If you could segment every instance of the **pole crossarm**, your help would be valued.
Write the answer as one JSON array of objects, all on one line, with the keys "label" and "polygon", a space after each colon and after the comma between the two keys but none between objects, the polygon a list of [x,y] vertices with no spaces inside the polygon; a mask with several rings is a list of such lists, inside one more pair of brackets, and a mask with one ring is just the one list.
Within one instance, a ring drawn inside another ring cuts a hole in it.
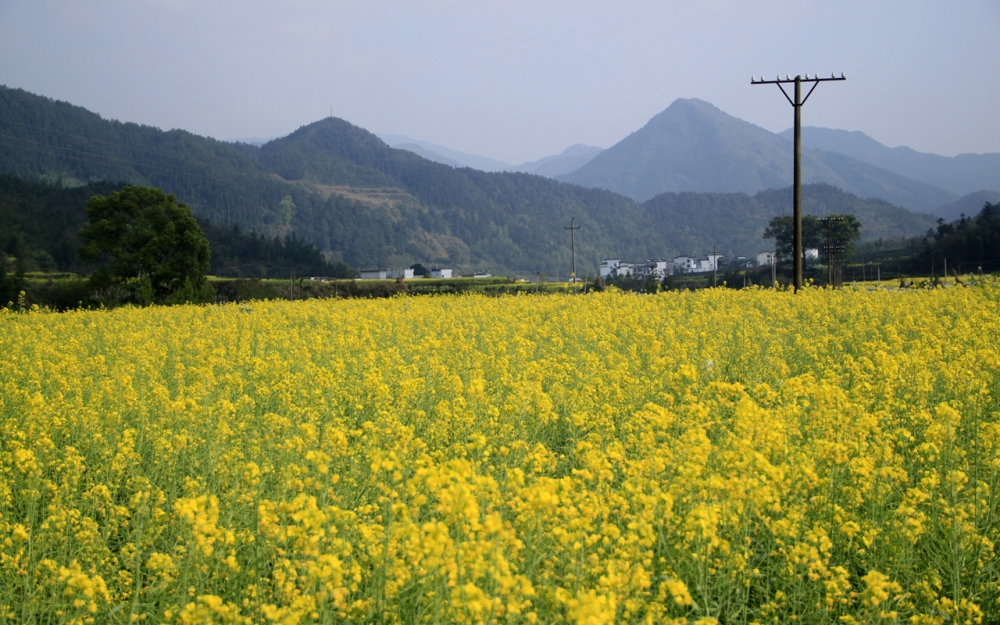
[{"label": "pole crossarm", "polygon": [[[794,190],[793,199],[793,286],[797,293],[803,284],[803,264],[801,204],[801,109],[820,82],[837,81],[846,80],[846,76],[842,71],[839,77],[833,74],[828,78],[822,78],[817,74],[812,77],[807,73],[804,78],[800,74],[793,77],[786,75],[784,79],[778,76],[773,80],[768,80],[763,77],[751,76],[751,84],[776,84],[794,109],[793,186]],[[805,97],[801,97],[802,83],[813,83]],[[794,100],[784,88],[783,84],[794,84]]]},{"label": "pole crossarm", "polygon": [[814,82],[839,81],[846,80],[846,75],[842,72],[840,76],[831,75],[829,78],[822,78],[818,77],[810,78],[807,73],[805,79],[800,76],[794,77],[787,77],[784,79],[778,78],[774,80],[768,80],[761,76],[760,78],[754,77],[751,78],[751,84],[794,84],[797,78],[802,82]]}]

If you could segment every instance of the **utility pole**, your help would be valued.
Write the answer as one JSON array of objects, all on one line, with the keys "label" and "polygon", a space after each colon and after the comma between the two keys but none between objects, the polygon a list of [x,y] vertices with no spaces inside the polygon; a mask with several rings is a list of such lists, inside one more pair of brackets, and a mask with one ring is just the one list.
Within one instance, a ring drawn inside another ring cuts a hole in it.
[{"label": "utility pole", "polygon": [[575,287],[576,279],[575,252],[575,231],[580,229],[580,227],[574,225],[575,218],[571,218],[571,226],[563,228],[571,231],[571,242],[572,264],[572,274],[571,279]]},{"label": "utility pole", "polygon": [[716,250],[716,245],[713,244],[713,254],[712,258],[713,270],[713,288],[717,286],[717,262],[718,258]]},{"label": "utility pole", "polygon": [[[794,109],[794,154],[793,185],[794,189],[793,202],[793,285],[796,292],[802,287],[803,281],[802,271],[803,263],[801,207],[801,108],[820,82],[829,81],[846,80],[846,76],[842,72],[839,78],[832,74],[830,78],[820,78],[817,73],[812,79],[807,72],[804,79],[799,74],[792,78],[787,75],[783,80],[780,75],[774,80],[766,80],[762,75],[759,79],[752,75],[751,84],[776,84]],[[812,86],[804,98],[801,97],[802,82],[813,82]],[[788,94],[782,85],[789,83],[794,83],[794,101]]]},{"label": "utility pole", "polygon": [[832,223],[846,220],[842,217],[831,217],[829,216],[818,220],[826,225],[827,239],[827,247],[828,285],[833,286],[833,267],[832,262],[834,249],[832,245]]}]

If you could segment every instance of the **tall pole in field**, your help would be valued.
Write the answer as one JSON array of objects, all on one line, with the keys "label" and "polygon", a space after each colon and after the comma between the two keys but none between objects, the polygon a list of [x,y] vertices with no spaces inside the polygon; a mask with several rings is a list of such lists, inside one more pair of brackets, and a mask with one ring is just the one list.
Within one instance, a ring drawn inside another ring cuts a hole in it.
[{"label": "tall pole in field", "polygon": [[[796,292],[803,286],[803,251],[802,247],[803,241],[801,214],[801,108],[820,82],[842,80],[846,80],[846,76],[842,72],[839,78],[832,74],[830,78],[819,78],[818,74],[812,79],[807,72],[804,79],[799,75],[792,78],[787,75],[783,80],[779,75],[775,80],[766,80],[762,75],[759,79],[752,75],[751,84],[776,84],[794,109],[794,128],[793,215],[793,285]],[[813,84],[805,98],[801,98],[801,87],[803,82],[812,82]],[[794,101],[788,94],[782,85],[794,82]]]},{"label": "tall pole in field", "polygon": [[576,278],[575,253],[575,231],[581,228],[578,226],[574,226],[575,218],[571,218],[571,226],[563,228],[571,231],[571,242],[572,264],[572,273],[571,280],[575,286]]}]

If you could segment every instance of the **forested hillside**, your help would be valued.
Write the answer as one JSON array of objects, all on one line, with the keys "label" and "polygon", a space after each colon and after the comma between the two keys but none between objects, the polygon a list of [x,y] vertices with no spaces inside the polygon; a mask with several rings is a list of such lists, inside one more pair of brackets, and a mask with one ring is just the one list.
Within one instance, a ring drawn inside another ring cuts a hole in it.
[{"label": "forested hillside", "polygon": [[[15,260],[16,266],[28,271],[86,272],[89,268],[78,258],[81,241],[77,233],[87,221],[86,202],[94,195],[107,195],[121,189],[122,183],[100,182],[73,188],[64,188],[50,183],[26,181],[16,177],[0,174],[0,254]],[[268,237],[254,230],[245,233],[238,225],[226,227],[213,224],[205,218],[198,218],[199,223],[210,245],[212,255],[209,273],[217,276],[240,277],[287,277],[293,270],[299,275],[351,277],[357,273],[342,262],[329,262],[313,244],[304,242],[294,235]]]},{"label": "forested hillside", "polygon": [[[658,230],[670,230],[674,244],[682,253],[705,253],[707,240],[724,254],[744,253],[751,254],[766,249],[768,244],[761,238],[770,218],[791,213],[792,188],[787,188],[762,191],[752,196],[741,193],[724,194],[696,193],[664,193],[642,204],[651,228]],[[885,239],[923,233],[935,224],[929,215],[917,214],[876,199],[863,199],[826,184],[803,185],[803,214],[822,216],[833,214],[854,214],[862,224],[862,240]]]},{"label": "forested hillside", "polygon": [[[782,212],[781,202],[758,206],[755,199],[741,193],[730,196],[683,194],[654,199],[643,205],[616,193],[577,186],[523,173],[490,173],[433,163],[409,151],[392,149],[374,135],[341,119],[327,118],[260,147],[222,142],[177,130],[170,131],[104,119],[84,109],[17,90],[0,88],[0,172],[72,185],[108,180],[157,186],[189,204],[196,215],[226,229],[236,226],[269,239],[293,234],[359,269],[378,265],[443,264],[462,270],[481,268],[502,272],[568,274],[572,259],[566,227],[573,218],[582,228],[575,239],[579,273],[595,272],[601,257],[650,258],[683,253],[705,253],[717,244],[725,254],[754,253],[761,245],[759,237],[771,213]],[[877,209],[904,218],[901,226],[909,234],[921,234],[927,227],[911,230],[913,215],[884,204]],[[841,193],[846,204],[865,202]]]}]

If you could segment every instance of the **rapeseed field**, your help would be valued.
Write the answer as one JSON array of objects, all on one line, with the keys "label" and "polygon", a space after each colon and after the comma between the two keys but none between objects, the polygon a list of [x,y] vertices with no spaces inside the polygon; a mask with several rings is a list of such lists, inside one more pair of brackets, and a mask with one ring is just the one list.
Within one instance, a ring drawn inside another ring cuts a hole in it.
[{"label": "rapeseed field", "polygon": [[639,296],[608,292],[583,296],[439,297],[136,309],[95,312],[0,314],[0,623],[756,623],[987,623],[1000,621],[1000,505],[1000,286],[989,284],[932,291],[712,290]]}]

